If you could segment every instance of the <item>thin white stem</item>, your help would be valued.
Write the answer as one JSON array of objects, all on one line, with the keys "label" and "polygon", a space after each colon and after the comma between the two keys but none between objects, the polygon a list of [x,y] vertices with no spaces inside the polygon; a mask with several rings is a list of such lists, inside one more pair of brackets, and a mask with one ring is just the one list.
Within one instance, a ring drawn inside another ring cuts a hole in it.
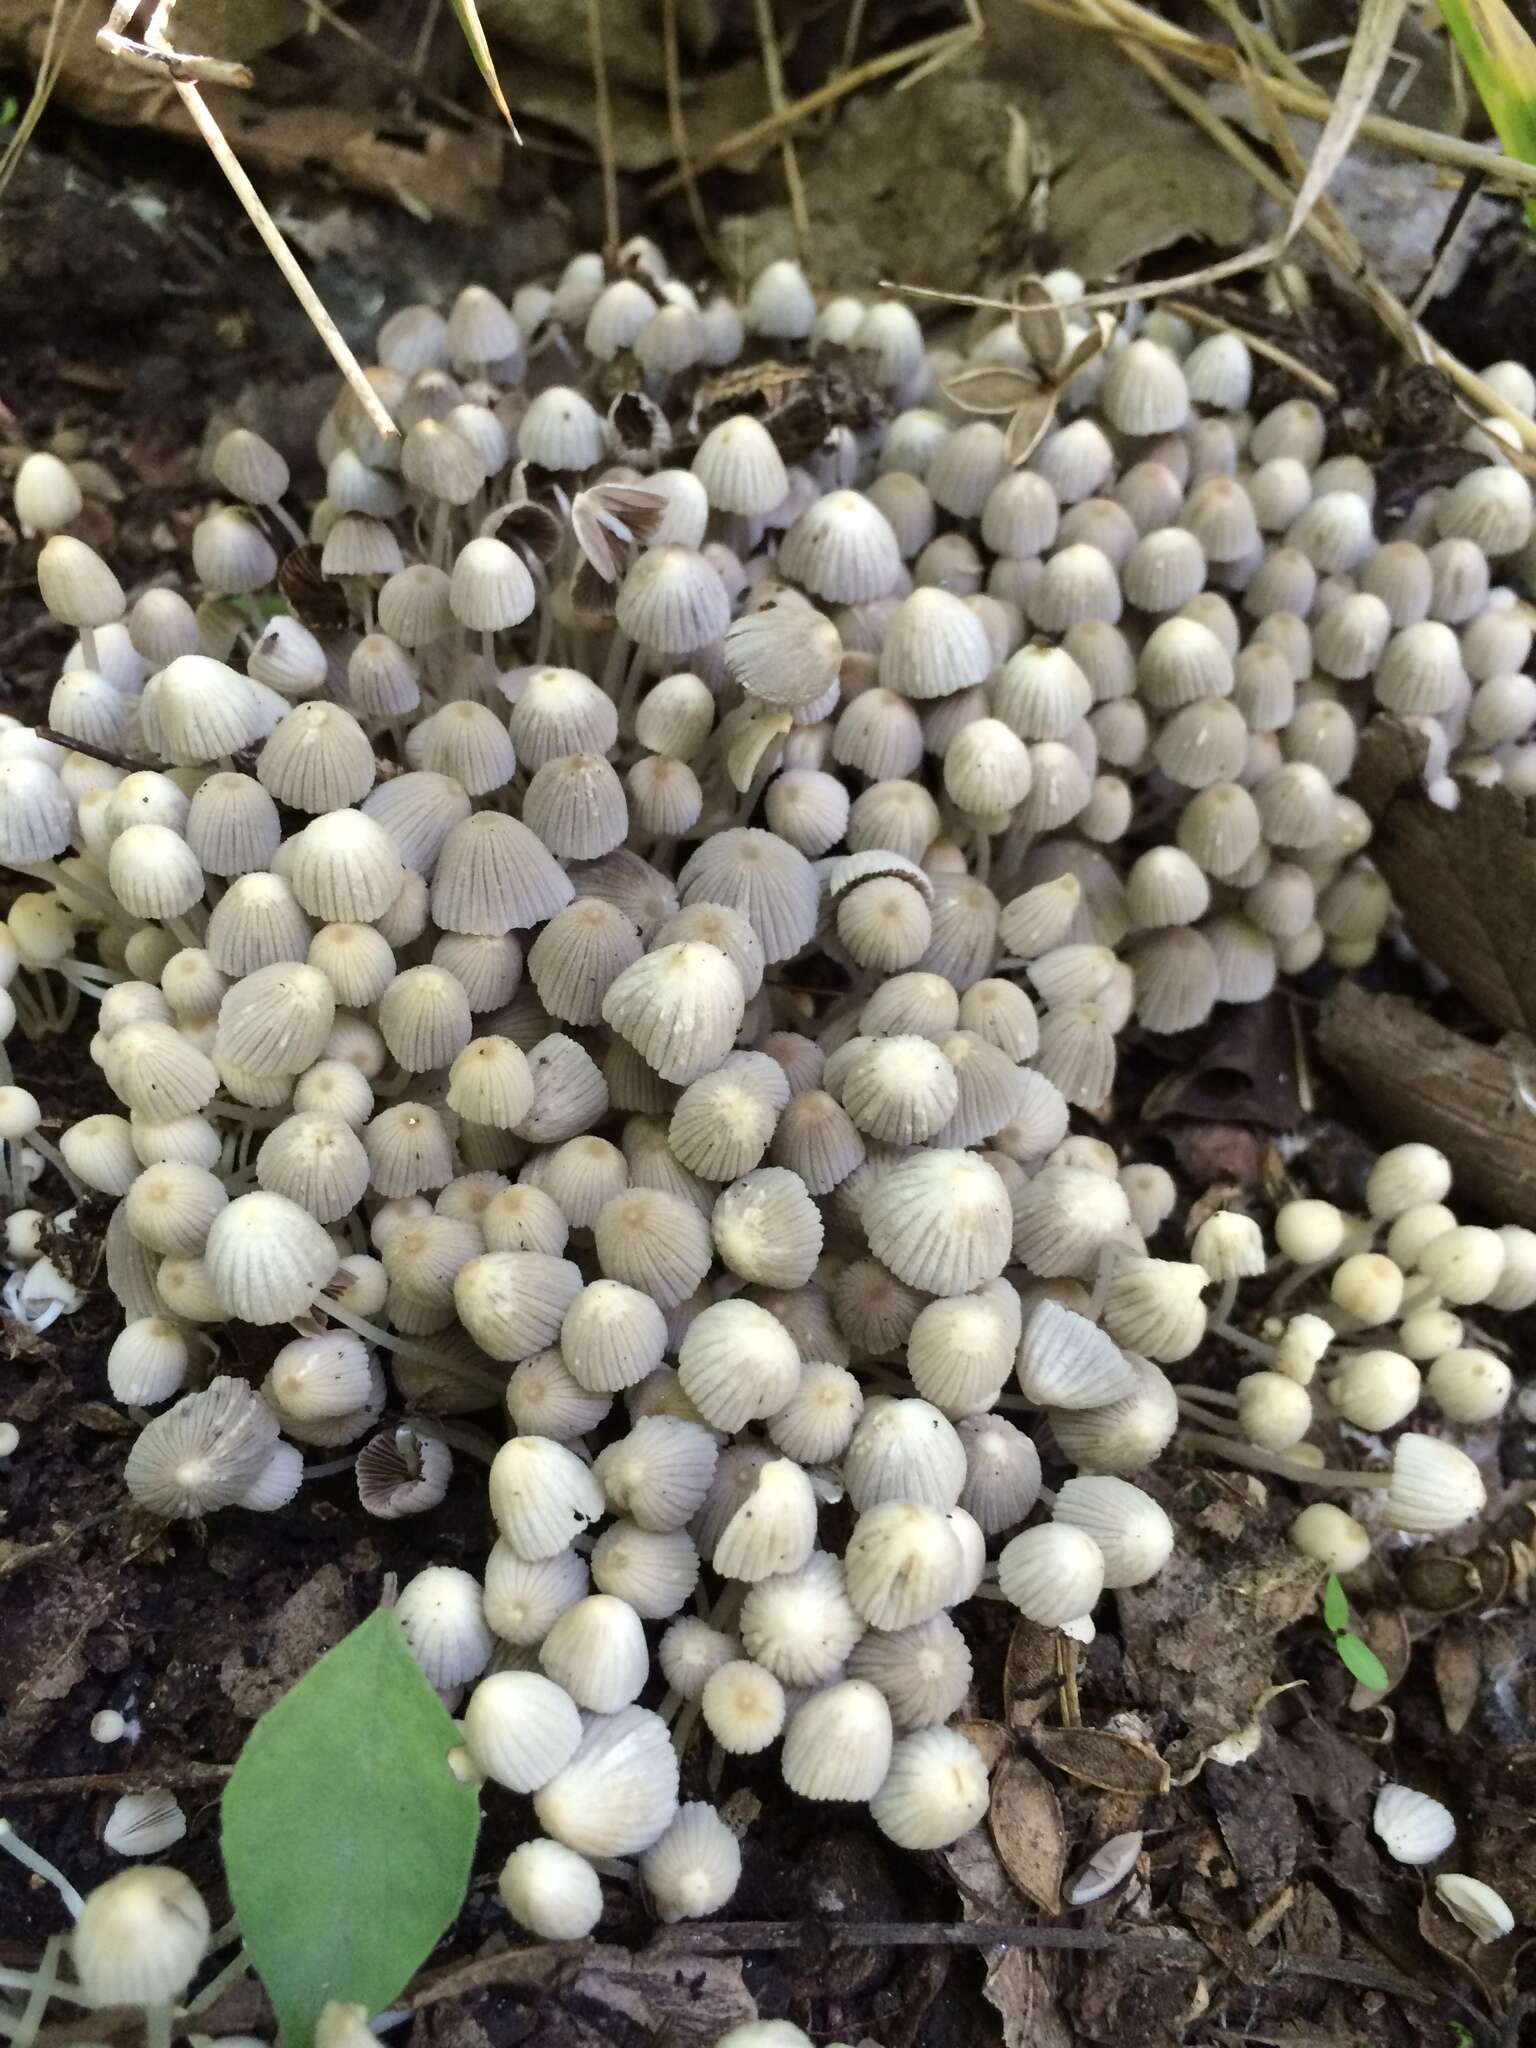
[{"label": "thin white stem", "polygon": [[292,516],[281,503],[274,502],[267,508],[281,525],[298,548],[307,545],[307,535]]},{"label": "thin white stem", "polygon": [[66,1949],[66,1937],[53,1935],[45,1944],[39,1967],[26,2004],[12,2038],[22,2045],[34,2041],[45,2017],[48,2006],[58,1987],[59,1965]]},{"label": "thin white stem", "polygon": [[1391,1484],[1391,1470],[1353,1471],[1340,1468],[1312,1467],[1292,1461],[1283,1454],[1266,1451],[1252,1445],[1198,1432],[1179,1435],[1177,1441],[1185,1448],[1208,1451],[1249,1469],[1285,1478],[1299,1485],[1334,1490],[1386,1490]]},{"label": "thin white stem", "polygon": [[84,1909],[84,1900],[77,1890],[60,1871],[19,1837],[9,1822],[0,1817],[0,1848],[55,1889],[73,1919],[78,1920]]},{"label": "thin white stem", "polygon": [[1261,1361],[1266,1367],[1274,1367],[1275,1351],[1273,1347],[1239,1330],[1222,1318],[1212,1318],[1207,1325],[1209,1333],[1219,1336],[1223,1341]]}]

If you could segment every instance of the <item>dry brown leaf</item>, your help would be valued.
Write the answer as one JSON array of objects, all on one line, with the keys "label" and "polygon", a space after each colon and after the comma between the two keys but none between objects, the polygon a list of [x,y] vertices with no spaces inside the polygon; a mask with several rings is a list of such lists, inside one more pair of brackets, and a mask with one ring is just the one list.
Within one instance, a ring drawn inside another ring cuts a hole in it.
[{"label": "dry brown leaf", "polygon": [[1012,414],[1005,432],[1004,452],[1006,461],[1016,469],[1026,462],[1054,423],[1057,409],[1057,393],[1051,390],[1041,392],[1021,403]]},{"label": "dry brown leaf", "polygon": [[[255,93],[209,87],[203,95],[245,168],[310,180],[316,163],[345,184],[438,216],[478,225],[489,221],[500,188],[505,142],[485,128],[466,133],[424,121],[407,122],[337,105],[266,106]],[[83,28],[66,41],[56,90],[61,102],[85,117],[112,125],[140,126],[191,141],[197,135],[177,96],[158,80],[106,59]],[[232,58],[256,57],[304,25],[305,10],[298,0],[184,0],[176,15],[176,40],[189,51]],[[52,0],[0,0],[0,50],[15,49],[35,63],[40,57]],[[93,0],[86,14],[93,29],[106,19],[107,7]]]},{"label": "dry brown leaf", "polygon": [[1286,230],[1287,242],[1299,232],[1340,164],[1349,153],[1361,122],[1368,111],[1390,56],[1406,6],[1406,0],[1363,0],[1349,55],[1325,125],[1319,137]]},{"label": "dry brown leaf", "polygon": [[1172,1780],[1168,1765],[1152,1747],[1136,1738],[1109,1729],[1036,1727],[1032,1732],[1033,1745],[1048,1762],[1068,1776],[1097,1789],[1136,1798],[1160,1797],[1168,1791]]},{"label": "dry brown leaf", "polygon": [[664,2039],[681,2044],[713,2044],[725,2033],[756,2018],[756,2005],[745,1986],[740,1958],[633,1954],[619,1948],[595,1947],[582,1963],[567,1995],[573,2001],[589,2001],[602,2011],[601,2039]]},{"label": "dry brown leaf", "polygon": [[1401,1682],[1407,1672],[1411,1654],[1411,1641],[1406,1621],[1400,1609],[1375,1608],[1362,1611],[1359,1617],[1358,1633],[1383,1666],[1389,1681],[1384,1689],[1378,1690],[1357,1682],[1350,1703],[1352,1711],[1361,1711],[1384,1700]]},{"label": "dry brown leaf", "polygon": [[981,1757],[990,1776],[1011,1750],[1011,1739],[1008,1729],[998,1722],[980,1719],[962,1720],[951,1722],[952,1729],[971,1743]]},{"label": "dry brown leaf", "polygon": [[1421,1937],[1434,1952],[1470,1978],[1495,2015],[1507,2011],[1514,1988],[1514,1973],[1520,1958],[1521,1944],[1509,1941],[1486,1945],[1440,1909],[1427,1891],[1418,1905],[1418,1930]]},{"label": "dry brown leaf", "polygon": [[1016,287],[1013,295],[1016,301],[1014,324],[1034,362],[1047,372],[1055,374],[1066,350],[1067,330],[1065,318],[1039,279],[1026,278]]},{"label": "dry brown leaf", "polygon": [[1003,1702],[1008,1725],[1016,1733],[1024,1733],[1056,1706],[1060,1691],[1055,1645],[1057,1632],[1023,1618],[1014,1625],[1004,1665]]},{"label": "dry brown leaf", "polygon": [[1483,1595],[1482,1581],[1476,1562],[1471,1558],[1442,1553],[1430,1553],[1408,1561],[1400,1575],[1401,1588],[1412,1603],[1430,1613],[1447,1614],[1459,1611],[1477,1602]]},{"label": "dry brown leaf", "polygon": [[[488,34],[526,57],[540,58],[578,74],[590,94],[587,18],[588,0],[567,0],[563,6],[550,6],[550,0],[479,0],[479,12]],[[654,0],[603,0],[605,58],[612,85],[662,92],[665,84],[664,54],[657,28],[660,9]],[[688,58],[696,60],[707,55],[716,27],[713,7],[698,0],[686,0],[678,7],[679,39]]]},{"label": "dry brown leaf", "polygon": [[956,373],[942,382],[943,394],[963,411],[987,415],[1006,415],[1021,405],[1045,396],[1038,378],[1029,373],[1004,364],[982,364]]},{"label": "dry brown leaf", "polygon": [[[1010,1945],[985,1951],[985,1996],[1001,2017],[1003,2048],[1072,2048],[1075,2037],[1056,2001],[1062,1958],[1049,1952]],[[1018,1914],[1017,1894],[984,1827],[977,1827],[944,1853],[943,1860],[960,1893],[963,1918],[968,1922],[1008,1922]]]},{"label": "dry brown leaf", "polygon": [[[689,138],[695,155],[701,158],[769,113],[761,62],[755,56],[683,87]],[[583,35],[581,69],[573,70],[534,58],[520,62],[508,78],[519,119],[544,119],[583,138],[594,149],[598,146],[595,102]],[[615,84],[610,94],[614,156],[620,170],[650,171],[673,163],[676,154],[665,99],[661,92],[640,92]],[[754,170],[773,145],[764,142],[727,160],[731,169]],[[570,31],[561,11],[540,0],[548,16]],[[620,40],[610,31],[605,36],[605,49],[611,56]]]},{"label": "dry brown leaf", "polygon": [[1371,857],[1390,885],[1411,938],[1492,1025],[1536,1034],[1536,833],[1526,804],[1503,787],[1462,786],[1458,808],[1447,811],[1431,801],[1422,783],[1423,741],[1397,720],[1377,718],[1365,729],[1351,787],[1375,820]]},{"label": "dry brown leaf", "polygon": [[1057,1794],[1039,1770],[1026,1758],[1015,1756],[1003,1761],[993,1780],[988,1823],[999,1859],[1015,1886],[1048,1913],[1059,1912],[1067,1847]]},{"label": "dry brown leaf", "polygon": [[1478,1044],[1439,1024],[1414,1003],[1399,997],[1370,995],[1354,981],[1342,981],[1325,1002],[1318,1021],[1317,1044],[1322,1056],[1351,1089],[1355,1110],[1385,1135],[1432,1143],[1451,1158],[1458,1188],[1506,1221],[1536,1228],[1536,1118],[1523,1107],[1524,1064],[1499,1048]]},{"label": "dry brown leaf", "polygon": [[1451,1735],[1459,1735],[1466,1726],[1476,1705],[1482,1682],[1482,1666],[1477,1640],[1468,1630],[1445,1630],[1435,1643],[1433,1668],[1436,1687],[1446,1728]]}]

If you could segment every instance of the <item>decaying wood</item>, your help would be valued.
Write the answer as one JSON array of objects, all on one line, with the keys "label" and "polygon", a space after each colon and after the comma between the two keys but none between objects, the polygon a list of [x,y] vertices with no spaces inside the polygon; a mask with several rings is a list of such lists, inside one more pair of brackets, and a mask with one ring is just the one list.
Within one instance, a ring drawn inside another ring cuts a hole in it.
[{"label": "decaying wood", "polygon": [[1536,1076],[1527,1076],[1519,1053],[1477,1043],[1435,1022],[1409,999],[1370,995],[1353,983],[1342,982],[1323,1007],[1316,1036],[1322,1056],[1346,1082],[1367,1118],[1387,1136],[1433,1143],[1451,1159],[1457,1187],[1471,1193],[1502,1219],[1536,1228],[1536,1116],[1525,1102]]}]

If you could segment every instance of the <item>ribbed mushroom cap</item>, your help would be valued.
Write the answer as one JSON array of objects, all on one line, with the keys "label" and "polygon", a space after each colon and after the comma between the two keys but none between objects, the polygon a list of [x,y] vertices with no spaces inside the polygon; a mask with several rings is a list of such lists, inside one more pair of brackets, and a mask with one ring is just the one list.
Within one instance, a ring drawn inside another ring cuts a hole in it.
[{"label": "ribbed mushroom cap", "polygon": [[982,622],[957,595],[930,585],[913,591],[897,608],[880,654],[879,683],[904,698],[920,700],[940,699],[984,681],[993,665],[991,645]]},{"label": "ribbed mushroom cap", "polygon": [[919,1850],[941,1848],[960,1839],[986,1811],[989,1791],[986,1765],[976,1747],[955,1730],[929,1727],[896,1743],[885,1780],[870,1805],[879,1829],[900,1847]]},{"label": "ribbed mushroom cap", "polygon": [[338,705],[311,700],[289,711],[263,746],[257,764],[257,777],[277,801],[316,816],[358,803],[372,789],[376,767],[372,746],[357,721]]},{"label": "ribbed mushroom cap", "polygon": [[486,1563],[483,1599],[485,1618],[500,1640],[521,1648],[539,1643],[560,1613],[586,1594],[588,1586],[588,1566],[582,1554],[566,1548],[533,1560],[522,1558],[504,1538],[497,1539]]},{"label": "ribbed mushroom cap", "polygon": [[581,1386],[593,1391],[614,1392],[639,1382],[659,1365],[666,1346],[666,1322],[659,1307],[647,1296],[617,1281],[601,1279],[588,1284],[573,1300],[561,1324],[560,1345],[568,1369]]},{"label": "ribbed mushroom cap", "polygon": [[938,1048],[926,1039],[906,1035],[872,1041],[861,1049],[841,1077],[836,1093],[853,1122],[866,1134],[889,1144],[922,1144],[935,1136],[953,1115],[958,1102],[958,1083],[953,1068]]},{"label": "ribbed mushroom cap", "polygon": [[662,1836],[677,1808],[678,1762],[666,1724],[651,1711],[628,1705],[612,1715],[594,1714],[585,1723],[580,1745],[567,1765],[533,1797],[538,1820],[559,1842],[588,1856],[635,1855]]},{"label": "ribbed mushroom cap", "polygon": [[736,1431],[752,1419],[770,1417],[792,1396],[800,1377],[800,1354],[792,1336],[771,1314],[745,1299],[733,1299],[705,1308],[688,1328],[678,1352],[681,1385],[707,1422],[715,1428]]},{"label": "ribbed mushroom cap", "polygon": [[127,604],[116,575],[94,550],[81,540],[55,533],[44,545],[37,559],[37,581],[44,605],[57,620],[80,629],[99,628],[121,617]]},{"label": "ribbed mushroom cap", "polygon": [[278,1420],[243,1380],[218,1375],[204,1391],[188,1395],[145,1427],[129,1452],[124,1477],[133,1498],[160,1515],[175,1517],[202,1514],[236,1502],[264,1467],[278,1438]]},{"label": "ribbed mushroom cap", "polygon": [[615,609],[619,626],[636,641],[665,655],[685,654],[719,640],[730,623],[731,601],[713,565],[695,550],[665,544],[640,555],[619,588]]},{"label": "ribbed mushroom cap", "polygon": [[615,977],[603,998],[602,1017],[666,1080],[686,1084],[717,1066],[733,1042],[744,1016],[745,998],[739,973],[724,953],[700,940],[661,947],[643,956]]},{"label": "ribbed mushroom cap", "polygon": [[883,596],[893,588],[899,576],[901,556],[895,533],[878,505],[859,492],[838,489],[815,499],[788,529],[780,546],[779,561],[782,571],[813,594],[833,604],[865,603]]},{"label": "ribbed mushroom cap", "polygon": [[15,477],[14,492],[17,515],[24,528],[47,535],[69,524],[79,515],[83,505],[83,494],[69,466],[57,456],[39,449],[27,455]]},{"label": "ribbed mushroom cap", "polygon": [[960,1295],[1003,1272],[1011,1250],[1012,1213],[1006,1188],[994,1169],[968,1152],[940,1151],[921,1154],[882,1173],[862,1205],[862,1218],[871,1251],[905,1282],[934,1295]]},{"label": "ribbed mushroom cap", "polygon": [[728,513],[765,514],[781,503],[789,487],[783,460],[773,440],[760,421],[744,413],[723,420],[704,437],[693,460],[692,470],[706,488],[712,508]]},{"label": "ribbed mushroom cap", "polygon": [[494,812],[479,812],[453,828],[444,840],[433,877],[431,903],[433,920],[444,930],[488,936],[529,928],[557,914],[575,894],[571,880],[532,831],[518,821]]},{"label": "ribbed mushroom cap", "polygon": [[609,763],[599,755],[581,754],[557,757],[536,770],[524,796],[523,821],[558,859],[569,860],[595,859],[621,845],[628,829],[628,812],[622,783]]},{"label": "ribbed mushroom cap", "polygon": [[640,1857],[640,1873],[654,1908],[664,1923],[703,1917],[726,1905],[741,1878],[741,1848],[734,1833],[709,1805],[702,1802],[685,1802],[661,1838]]},{"label": "ribbed mushroom cap", "polygon": [[1104,1560],[1104,1584],[1112,1590],[1145,1582],[1160,1570],[1171,1554],[1175,1538],[1172,1525],[1160,1505],[1142,1490],[1116,1477],[1079,1475],[1062,1483],[1052,1514],[1055,1522],[1083,1530],[1096,1541]]},{"label": "ribbed mushroom cap", "polygon": [[216,1043],[217,1054],[260,1078],[300,1074],[322,1055],[335,1019],[336,1003],[330,983],[317,968],[286,962],[254,971],[232,985],[221,1000]]},{"label": "ribbed mushroom cap", "polygon": [[964,1450],[952,1427],[927,1401],[909,1399],[888,1399],[871,1403],[857,1425],[842,1465],[851,1503],[862,1512],[888,1500],[916,1502],[946,1513],[956,1504],[965,1479],[966,1466]]},{"label": "ribbed mushroom cap", "polygon": [[786,1730],[782,1764],[784,1779],[790,1789],[809,1799],[867,1801],[873,1798],[886,1776],[893,1747],[889,1706],[877,1688],[863,1681],[848,1680],[815,1693],[792,1713]]},{"label": "ribbed mushroom cap", "polygon": [[570,1262],[543,1254],[495,1252],[474,1259],[460,1269],[453,1280],[454,1305],[464,1327],[489,1356],[514,1363],[533,1356],[557,1342],[564,1314],[581,1289],[580,1270]]},{"label": "ribbed mushroom cap", "polygon": [[1087,1531],[1058,1521],[1028,1528],[1006,1546],[999,1559],[999,1584],[1007,1599],[1029,1619],[1042,1626],[1056,1626],[1088,1616],[1104,1588],[1105,1560],[1095,1540]]},{"label": "ribbed mushroom cap", "polygon": [[849,1602],[871,1627],[901,1629],[929,1619],[957,1598],[962,1556],[951,1522],[939,1509],[892,1499],[862,1512],[849,1540],[844,1557]]},{"label": "ribbed mushroom cap", "polygon": [[175,1870],[141,1866],[126,1870],[98,1885],[87,1897],[70,1940],[70,1954],[82,1993],[94,2006],[168,2007],[186,1990],[208,1950],[210,1923],[207,1907],[191,1882]]},{"label": "ribbed mushroom cap", "polygon": [[261,1192],[241,1196],[222,1210],[210,1228],[204,1255],[210,1280],[229,1314],[251,1323],[268,1324],[289,1321],[307,1311],[336,1268],[338,1253],[328,1233],[315,1218],[282,1196]]},{"label": "ribbed mushroom cap", "polygon": [[509,726],[519,759],[528,770],[536,770],[548,761],[573,753],[607,754],[617,741],[617,711],[612,699],[587,677],[574,670],[543,666],[523,673],[522,689],[513,704]]},{"label": "ribbed mushroom cap", "polygon": [[[161,759],[180,766],[195,766],[231,755],[253,744],[266,729],[259,693],[253,684],[222,663],[200,654],[187,654],[170,661],[145,686],[139,708],[140,726]],[[369,748],[369,781],[372,777],[372,754]]]},{"label": "ribbed mushroom cap", "polygon": [[917,1392],[949,1416],[963,1415],[991,1407],[1012,1370],[1019,1336],[1017,1297],[1005,1282],[970,1293],[931,1301],[918,1315],[908,1341],[908,1369]]},{"label": "ribbed mushroom cap", "polygon": [[687,1300],[708,1273],[713,1255],[707,1223],[696,1207],[683,1197],[657,1188],[632,1185],[629,1191],[606,1204],[594,1227],[594,1244],[603,1273],[641,1290],[666,1309]]},{"label": "ribbed mushroom cap", "polygon": [[777,1166],[757,1169],[734,1181],[716,1200],[710,1222],[716,1248],[728,1269],[753,1284],[789,1289],[808,1282],[823,1248],[822,1219],[807,1187],[797,1174]]}]

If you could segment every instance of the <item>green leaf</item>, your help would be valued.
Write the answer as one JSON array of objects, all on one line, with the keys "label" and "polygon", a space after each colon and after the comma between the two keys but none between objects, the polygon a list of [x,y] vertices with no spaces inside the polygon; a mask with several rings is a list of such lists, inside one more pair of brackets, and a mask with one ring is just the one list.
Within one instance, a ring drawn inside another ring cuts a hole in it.
[{"label": "green leaf", "polygon": [[445,1758],[459,1740],[457,1730],[412,1657],[394,1617],[381,1609],[330,1651],[257,1723],[223,1794],[221,1846],[242,1935],[274,2005],[286,2048],[306,2048],[323,2005],[332,1999],[380,2010],[401,1990],[455,1917],[467,1890],[478,1823],[478,1794],[455,1778]]},{"label": "green leaf", "polygon": [[1323,1612],[1325,1624],[1335,1636],[1349,1627],[1349,1610],[1348,1599],[1337,1576],[1330,1574],[1325,1587]]},{"label": "green leaf", "polygon": [[1344,1632],[1336,1637],[1335,1646],[1342,1662],[1359,1683],[1371,1690],[1385,1693],[1390,1689],[1391,1681],[1385,1668],[1375,1654],[1358,1637]]},{"label": "green leaf", "polygon": [[[1536,46],[1504,0],[1440,0],[1440,11],[1506,154],[1529,164],[1536,164]],[[1526,201],[1527,221],[1536,227],[1536,202]]]},{"label": "green leaf", "polygon": [[515,140],[521,143],[521,138],[503,93],[485,32],[479,17],[476,0],[452,0],[453,8],[476,65],[492,95]]}]

